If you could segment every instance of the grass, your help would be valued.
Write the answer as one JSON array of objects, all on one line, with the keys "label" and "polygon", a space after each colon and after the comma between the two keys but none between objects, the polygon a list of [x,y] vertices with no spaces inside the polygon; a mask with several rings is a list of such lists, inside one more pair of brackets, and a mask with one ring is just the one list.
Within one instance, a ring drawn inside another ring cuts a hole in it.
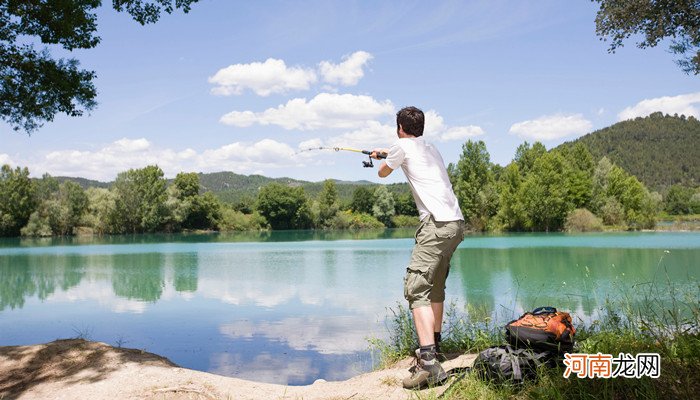
[{"label": "grass", "polygon": [[[585,325],[577,326],[577,346],[573,352],[592,354],[601,353],[616,356],[620,353],[635,355],[641,353],[658,353],[661,358],[661,373],[659,378],[578,378],[573,375],[567,379],[563,377],[564,365],[541,370],[537,379],[517,386],[480,380],[476,374],[470,374],[455,383],[443,394],[442,399],[643,399],[695,399],[700,390],[700,283],[693,282],[682,290],[662,275],[662,282],[640,284],[622,289],[620,299],[607,299],[600,308],[599,318]],[[494,323],[483,309],[469,305],[461,311],[453,303],[447,306],[442,346],[445,350],[474,353],[490,346],[503,343],[503,326]],[[412,354],[417,342],[409,310],[399,304],[387,320],[390,337],[388,342],[374,339],[370,342],[381,354],[381,367]],[[666,274],[662,256],[656,273]]]}]

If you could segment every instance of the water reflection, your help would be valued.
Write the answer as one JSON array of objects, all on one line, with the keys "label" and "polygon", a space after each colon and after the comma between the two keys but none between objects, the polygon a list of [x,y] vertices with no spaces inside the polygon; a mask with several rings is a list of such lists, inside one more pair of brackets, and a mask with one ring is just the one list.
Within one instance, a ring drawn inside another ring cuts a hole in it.
[{"label": "water reflection", "polygon": [[26,297],[35,296],[41,300],[45,300],[58,289],[65,291],[79,284],[85,273],[85,265],[83,258],[76,256],[70,256],[62,258],[58,258],[47,256],[32,257],[24,255],[0,257],[0,311],[7,309],[23,308]]},{"label": "water reflection", "polygon": [[[186,367],[261,381],[305,385],[317,379],[345,379],[372,367],[366,339],[373,336],[386,337],[384,319],[389,313],[387,309],[402,301],[402,279],[413,242],[411,230],[382,232],[273,232],[237,235],[161,235],[105,238],[83,243],[83,239],[54,239],[36,242],[18,240],[0,241],[0,345],[37,343],[75,335],[75,327],[90,329],[92,339],[150,350]],[[578,318],[588,320],[595,317],[606,298],[628,294],[639,295],[654,282],[660,285],[670,281],[680,289],[697,281],[700,270],[700,234],[641,236],[642,243],[654,239],[655,248],[635,247],[640,237],[635,235],[592,236],[530,235],[468,238],[456,252],[447,285],[448,298],[476,305],[500,320],[506,320],[536,306],[551,305],[573,311]],[[401,240],[351,240],[395,237]],[[663,301],[668,293],[654,294]]]}]

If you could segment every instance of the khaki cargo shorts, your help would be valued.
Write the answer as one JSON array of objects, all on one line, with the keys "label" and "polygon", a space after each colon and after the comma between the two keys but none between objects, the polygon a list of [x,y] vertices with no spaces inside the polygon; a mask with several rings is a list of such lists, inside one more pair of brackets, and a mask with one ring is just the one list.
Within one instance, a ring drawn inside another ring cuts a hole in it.
[{"label": "khaki cargo shorts", "polygon": [[431,302],[439,303],[445,301],[445,282],[449,272],[451,258],[455,250],[464,237],[465,221],[437,222],[431,216],[421,221],[415,235],[416,244],[413,249],[411,259],[404,280],[404,296],[409,303],[410,310],[419,307],[430,306]]}]

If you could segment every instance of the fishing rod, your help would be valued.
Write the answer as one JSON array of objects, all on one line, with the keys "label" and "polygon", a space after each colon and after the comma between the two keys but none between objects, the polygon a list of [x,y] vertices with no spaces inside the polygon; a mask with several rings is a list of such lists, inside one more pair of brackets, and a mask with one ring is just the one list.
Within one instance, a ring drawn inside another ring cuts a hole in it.
[{"label": "fishing rod", "polygon": [[[302,150],[300,152],[315,150],[333,150],[337,152],[342,150],[343,151],[348,151],[361,153],[369,156],[369,161],[363,161],[362,163],[363,167],[367,168],[371,168],[374,166],[373,164],[371,155],[373,151],[344,147],[326,147],[320,146],[322,147],[315,147]],[[377,156],[378,159],[384,159],[387,157],[386,153],[378,153]]]}]

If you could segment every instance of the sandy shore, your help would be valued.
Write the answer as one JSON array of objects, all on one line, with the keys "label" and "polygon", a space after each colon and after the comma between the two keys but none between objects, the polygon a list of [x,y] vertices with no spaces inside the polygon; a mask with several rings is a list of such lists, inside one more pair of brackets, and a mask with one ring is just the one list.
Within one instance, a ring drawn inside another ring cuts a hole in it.
[{"label": "sandy shore", "polygon": [[[234,399],[408,399],[416,394],[401,387],[401,380],[408,375],[411,359],[402,360],[393,367],[360,375],[342,382],[330,382],[319,380],[308,386],[289,386],[254,382],[181,368],[167,359],[154,354],[135,349],[115,348],[104,343],[87,341],[80,339],[67,339],[39,345],[0,347],[0,399]],[[459,355],[443,364],[446,370],[471,365],[476,355]],[[446,390],[447,386],[422,390],[422,395],[437,396]]]}]

